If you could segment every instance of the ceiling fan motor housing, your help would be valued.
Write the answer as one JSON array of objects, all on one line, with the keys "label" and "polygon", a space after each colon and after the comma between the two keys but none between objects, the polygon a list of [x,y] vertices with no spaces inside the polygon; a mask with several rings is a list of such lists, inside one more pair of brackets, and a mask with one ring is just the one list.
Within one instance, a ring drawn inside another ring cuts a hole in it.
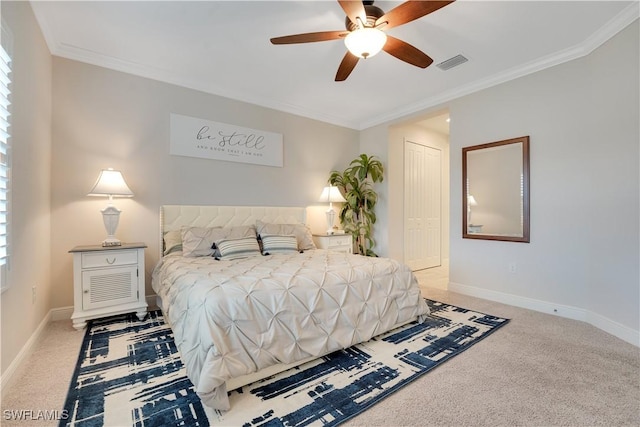
[{"label": "ceiling fan motor housing", "polygon": [[[367,27],[374,27],[376,21],[386,13],[378,7],[368,3],[374,3],[372,2],[366,2],[364,5],[367,21],[367,22],[363,24]],[[345,19],[345,25],[347,30],[351,32],[359,28],[361,24],[357,23],[353,23],[348,16]]]}]

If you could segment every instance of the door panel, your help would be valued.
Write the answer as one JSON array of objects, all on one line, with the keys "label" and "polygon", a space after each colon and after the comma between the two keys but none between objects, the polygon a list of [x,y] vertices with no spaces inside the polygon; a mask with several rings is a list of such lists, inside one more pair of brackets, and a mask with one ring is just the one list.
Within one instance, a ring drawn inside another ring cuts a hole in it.
[{"label": "door panel", "polygon": [[424,195],[426,191],[425,186],[424,147],[420,145],[409,142],[405,142],[405,194],[404,201],[405,223],[405,263],[413,270],[427,268],[422,264],[425,257],[425,246],[421,243],[425,240],[424,207]]},{"label": "door panel", "polygon": [[416,270],[439,266],[441,261],[441,150],[405,140],[405,156],[404,219],[405,223],[404,238],[404,261],[412,270]]}]

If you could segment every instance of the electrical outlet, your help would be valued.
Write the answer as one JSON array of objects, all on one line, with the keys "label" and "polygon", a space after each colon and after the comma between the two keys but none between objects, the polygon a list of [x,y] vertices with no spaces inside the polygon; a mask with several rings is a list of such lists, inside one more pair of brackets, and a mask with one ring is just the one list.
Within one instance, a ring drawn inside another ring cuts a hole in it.
[{"label": "electrical outlet", "polygon": [[509,264],[508,269],[510,273],[516,273],[517,271],[517,266],[515,262]]},{"label": "electrical outlet", "polygon": [[36,302],[37,288],[38,287],[34,286],[32,288],[32,304],[35,304]]}]

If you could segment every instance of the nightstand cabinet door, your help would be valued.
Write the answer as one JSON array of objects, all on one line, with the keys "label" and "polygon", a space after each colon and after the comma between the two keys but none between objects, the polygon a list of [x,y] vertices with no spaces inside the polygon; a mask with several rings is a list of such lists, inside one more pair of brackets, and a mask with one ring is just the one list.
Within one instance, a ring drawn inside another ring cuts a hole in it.
[{"label": "nightstand cabinet door", "polygon": [[83,298],[82,309],[87,310],[129,303],[135,303],[138,299],[138,266],[134,265],[135,266],[107,268],[92,270],[83,270],[82,275],[82,282]]}]

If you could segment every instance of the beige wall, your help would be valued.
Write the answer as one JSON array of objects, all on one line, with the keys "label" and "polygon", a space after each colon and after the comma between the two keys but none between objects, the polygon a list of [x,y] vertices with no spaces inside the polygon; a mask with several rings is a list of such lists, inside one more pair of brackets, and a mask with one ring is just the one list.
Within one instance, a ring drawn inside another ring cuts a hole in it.
[{"label": "beige wall", "polygon": [[[327,208],[317,201],[332,169],[344,169],[358,153],[358,132],[348,129],[249,104],[90,65],[55,57],[53,61],[53,134],[51,214],[52,228],[52,307],[72,306],[72,257],[67,253],[73,246],[100,243],[105,236],[100,210],[106,205],[106,200],[86,196],[101,169],[108,167],[121,170],[135,197],[131,199],[116,199],[115,204],[122,211],[117,236],[124,241],[143,241],[149,246],[146,254],[147,294],[153,293],[150,287],[151,272],[158,258],[158,208],[164,204],[192,204],[282,206],[317,206],[320,212]],[[174,113],[283,134],[284,144],[284,168],[272,167],[169,155],[169,113]],[[317,231],[326,228],[321,212]]]},{"label": "beige wall", "polygon": [[[12,246],[8,279],[10,288],[1,295],[1,368],[3,374],[51,309],[50,292],[51,285],[50,274],[51,252],[50,203],[51,107],[51,57],[28,2],[4,2],[0,4],[2,18],[13,33],[11,131],[12,159],[12,183],[11,194],[12,212],[10,233]],[[32,286],[36,286],[36,302],[32,303]]]},{"label": "beige wall", "polygon": [[[527,306],[585,320],[637,343],[640,322],[639,225],[639,78],[638,20],[586,57],[526,76],[435,107],[430,112],[449,108],[451,118],[450,151],[450,279],[453,289],[483,297]],[[531,135],[531,244],[462,239],[461,147],[516,137]],[[378,214],[378,228],[387,234],[379,239],[389,242],[390,255],[397,253],[402,212],[392,200],[397,194],[396,172],[400,163],[394,151],[388,129],[400,121],[361,131],[361,140],[366,139],[372,151],[383,152],[389,146],[389,156],[384,157],[390,177],[379,189],[385,204]],[[508,272],[510,263],[516,263],[516,274]],[[414,114],[412,118],[417,119],[428,112]]]},{"label": "beige wall", "polygon": [[[639,224],[639,35],[637,21],[587,56],[459,99],[451,103],[452,196],[451,209],[451,282],[478,290],[488,296],[492,292],[555,304],[560,313],[575,307],[586,310],[586,320],[635,333],[636,341],[640,323]],[[469,240],[461,238],[461,147],[516,137],[530,134],[531,160],[531,244]],[[517,267],[516,273],[510,273],[508,267],[513,262]]]},{"label": "beige wall", "polygon": [[389,197],[387,191],[388,183],[390,175],[390,169],[387,150],[388,141],[387,126],[371,128],[360,132],[360,152],[365,153],[370,156],[375,156],[382,162],[384,169],[384,182],[374,184],[374,188],[378,193],[378,201],[375,209],[377,220],[373,227],[373,236],[375,243],[374,252],[380,256],[388,256],[389,235],[389,231],[386,212],[389,208]]}]

